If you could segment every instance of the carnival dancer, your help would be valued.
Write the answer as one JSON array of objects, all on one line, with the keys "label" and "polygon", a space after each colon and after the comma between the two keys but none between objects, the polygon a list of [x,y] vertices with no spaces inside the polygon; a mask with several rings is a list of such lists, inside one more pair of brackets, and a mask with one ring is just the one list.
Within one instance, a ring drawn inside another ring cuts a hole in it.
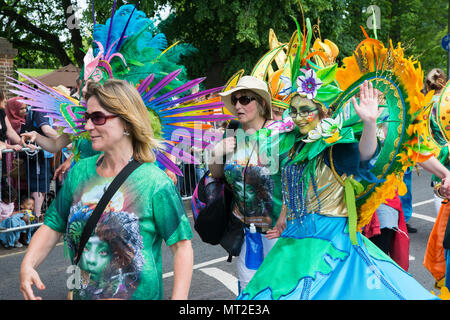
[{"label": "carnival dancer", "polygon": [[[425,96],[417,90],[416,79],[420,78],[421,69],[416,69],[414,62],[405,58],[401,48],[385,48],[380,41],[368,37],[359,45],[353,56],[344,59],[344,66],[338,69],[335,64],[322,69],[313,61],[308,42],[311,37],[311,26],[307,18],[303,30],[298,32],[300,38],[297,53],[290,66],[292,90],[289,112],[297,127],[283,138],[281,150],[289,150],[289,156],[282,165],[283,204],[286,209],[287,227],[238,299],[371,299],[432,299],[436,298],[369,240],[359,232],[369,222],[375,209],[386,200],[404,192],[403,175],[405,168],[415,164],[418,160],[425,161],[433,155],[425,145],[421,129],[422,110],[431,97]],[[388,126],[387,138],[390,142],[381,147],[377,143],[376,131],[377,123],[385,122]],[[399,89],[404,87],[410,99],[400,99]],[[447,186],[440,191],[447,194]]]},{"label": "carnival dancer", "polygon": [[[448,260],[446,263],[446,255],[448,250],[444,247],[444,240],[447,227],[450,216],[450,207],[449,200],[439,192],[439,188],[442,182],[438,177],[433,176],[432,179],[435,201],[435,205],[438,212],[435,223],[429,236],[423,262],[424,266],[431,274],[435,280],[434,286],[440,290],[443,286],[448,287],[448,282],[446,268],[448,268]],[[450,137],[448,124],[445,120],[449,106],[447,101],[450,93],[450,86],[449,82],[445,83],[445,75],[440,69],[434,69],[427,75],[425,87],[429,91],[434,90],[433,102],[429,109],[429,114],[428,123],[430,134],[430,138],[435,144],[437,149],[440,148],[439,159],[443,165],[449,166],[449,149],[448,144]]]}]

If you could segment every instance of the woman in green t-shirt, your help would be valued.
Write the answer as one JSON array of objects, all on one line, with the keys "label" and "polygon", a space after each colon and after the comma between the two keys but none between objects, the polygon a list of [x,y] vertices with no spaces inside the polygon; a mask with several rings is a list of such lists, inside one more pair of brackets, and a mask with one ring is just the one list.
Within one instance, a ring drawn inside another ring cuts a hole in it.
[{"label": "woman in green t-shirt", "polygon": [[[282,214],[281,175],[279,168],[280,156],[278,150],[281,135],[268,128],[274,125],[271,112],[271,97],[266,83],[252,76],[243,76],[234,88],[220,94],[226,108],[236,116],[239,122],[239,126],[235,132],[225,132],[224,139],[215,145],[209,167],[211,174],[214,178],[225,178],[233,191],[232,213],[242,222],[245,233],[245,238],[236,264],[238,273],[238,287],[241,292],[255,273],[264,258],[275,243],[285,227],[285,220]],[[256,228],[253,233],[252,224]]]},{"label": "woman in green t-shirt", "polygon": [[82,231],[88,219],[107,187],[132,158],[142,163],[127,179],[112,197],[84,249],[79,262],[80,275],[71,288],[75,299],[163,299],[161,245],[163,239],[174,254],[174,283],[172,299],[187,299],[193,267],[192,233],[182,200],[172,181],[154,164],[155,158],[153,151],[157,146],[152,131],[146,108],[137,90],[126,82],[119,80],[108,80],[102,85],[94,83],[88,84],[86,120],[85,128],[92,140],[92,148],[103,153],[79,161],[69,173],[65,183],[45,215],[44,225],[39,228],[33,237],[21,267],[21,291],[26,299],[41,299],[33,294],[32,284],[42,291],[45,287],[36,270],[56,244],[63,233],[68,254],[72,261],[77,251]]}]

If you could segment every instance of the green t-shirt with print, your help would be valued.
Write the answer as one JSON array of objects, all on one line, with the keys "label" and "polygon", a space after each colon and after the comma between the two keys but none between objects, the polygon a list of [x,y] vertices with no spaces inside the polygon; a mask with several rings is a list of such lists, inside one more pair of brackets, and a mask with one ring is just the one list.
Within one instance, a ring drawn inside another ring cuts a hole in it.
[{"label": "green t-shirt with print", "polygon": [[[192,232],[183,202],[174,184],[162,170],[152,163],[144,163],[130,175],[115,194],[107,206],[84,250],[78,266],[81,270],[81,285],[74,289],[74,299],[163,299],[161,248],[162,240],[169,246],[179,241],[192,238]],[[100,177],[96,171],[98,155],[78,161],[70,171],[63,186],[45,215],[45,225],[60,233],[64,233],[67,252],[72,262],[77,250],[82,231],[89,217],[106,189],[115,177]]]},{"label": "green t-shirt with print", "polygon": [[[282,209],[281,164],[287,153],[281,153],[279,147],[280,142],[285,134],[278,131],[265,128],[259,130],[252,134],[245,133],[240,125],[235,133],[236,141],[236,147],[233,153],[224,157],[224,175],[227,182],[233,191],[232,213],[237,217],[246,225],[254,224],[257,230],[264,233],[275,226]],[[225,139],[229,133],[227,129],[224,134]]]}]

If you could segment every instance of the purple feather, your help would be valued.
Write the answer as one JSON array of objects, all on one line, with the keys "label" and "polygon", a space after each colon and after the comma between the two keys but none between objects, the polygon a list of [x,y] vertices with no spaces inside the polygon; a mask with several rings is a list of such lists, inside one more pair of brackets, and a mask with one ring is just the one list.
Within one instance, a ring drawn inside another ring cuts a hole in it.
[{"label": "purple feather", "polygon": [[143,98],[144,102],[151,97],[156,93],[162,88],[164,87],[179,75],[179,74],[182,70],[183,69],[179,69],[172,72],[161,80],[158,84],[157,84],[143,96]]},{"label": "purple feather", "polygon": [[138,92],[142,94],[153,81],[154,79],[154,74],[151,74],[143,80],[141,84],[140,84],[138,88]]},{"label": "purple feather", "polygon": [[163,152],[159,151],[157,151],[156,158],[159,163],[160,163],[166,168],[173,172],[177,175],[179,176],[183,176],[182,172],[181,171],[175,163],[166,156]]},{"label": "purple feather", "polygon": [[[214,88],[202,91],[195,94],[193,94],[174,100],[170,100],[165,102],[159,106],[158,105],[158,109],[161,109],[163,107],[168,107],[172,106],[176,104],[180,104],[197,98],[200,97],[208,95],[206,94],[214,93],[220,91],[224,87],[217,87],[219,88]],[[153,104],[154,103],[156,99],[150,102]]]},{"label": "purple feather", "polygon": [[114,0],[112,13],[110,23],[108,34],[106,46],[106,48],[104,49],[108,50],[109,46],[110,39],[113,23],[115,11],[116,3],[118,1]]},{"label": "purple feather", "polygon": [[93,21],[95,27],[96,21],[95,15],[94,4],[94,0],[92,0],[92,9]]},{"label": "purple feather", "polygon": [[199,105],[196,105],[188,107],[180,108],[176,108],[170,109],[166,111],[162,111],[157,114],[160,116],[164,116],[171,115],[188,112],[194,111],[207,110],[221,108],[224,104],[221,102],[211,103]]},{"label": "purple feather", "polygon": [[139,4],[139,1],[135,6],[132,12],[131,13],[129,18],[119,39],[120,39],[118,44],[116,48],[117,53],[120,49],[123,41],[125,37],[124,36],[130,21],[136,9],[136,8]]},{"label": "purple feather", "polygon": [[156,105],[161,101],[163,101],[176,95],[180,93],[188,90],[195,86],[203,81],[204,81],[205,78],[198,78],[180,86],[178,88],[174,89],[152,101],[152,104]]},{"label": "purple feather", "polygon": [[[198,121],[220,121],[224,119],[223,115],[216,115],[212,114],[214,115],[198,116],[189,116],[173,117],[169,117],[163,118],[162,117],[161,122],[166,123],[189,122]],[[214,119],[219,119],[217,120],[212,120]]]}]

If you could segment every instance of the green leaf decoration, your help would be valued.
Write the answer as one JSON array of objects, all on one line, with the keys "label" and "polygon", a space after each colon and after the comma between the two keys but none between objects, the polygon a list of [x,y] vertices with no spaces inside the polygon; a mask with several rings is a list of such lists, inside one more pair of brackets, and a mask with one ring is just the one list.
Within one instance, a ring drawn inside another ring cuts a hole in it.
[{"label": "green leaf decoration", "polygon": [[330,84],[325,86],[323,85],[318,89],[317,94],[315,98],[315,100],[317,100],[324,103],[330,103],[334,101],[342,92],[340,89]]},{"label": "green leaf decoration", "polygon": [[128,59],[127,62],[127,64],[129,64],[140,67],[144,66],[146,65],[136,60],[130,59]]},{"label": "green leaf decoration", "polygon": [[351,242],[354,245],[358,245],[357,237],[356,233],[357,221],[357,212],[355,198],[355,193],[352,182],[351,183],[350,179],[346,179],[345,182],[345,200],[347,207],[348,211],[349,229],[349,234]]},{"label": "green leaf decoration", "polygon": [[336,73],[338,68],[337,64],[334,64],[334,65],[321,69],[317,70],[316,75],[317,73],[318,79],[319,77],[322,82],[322,87],[328,85],[334,81]]}]

